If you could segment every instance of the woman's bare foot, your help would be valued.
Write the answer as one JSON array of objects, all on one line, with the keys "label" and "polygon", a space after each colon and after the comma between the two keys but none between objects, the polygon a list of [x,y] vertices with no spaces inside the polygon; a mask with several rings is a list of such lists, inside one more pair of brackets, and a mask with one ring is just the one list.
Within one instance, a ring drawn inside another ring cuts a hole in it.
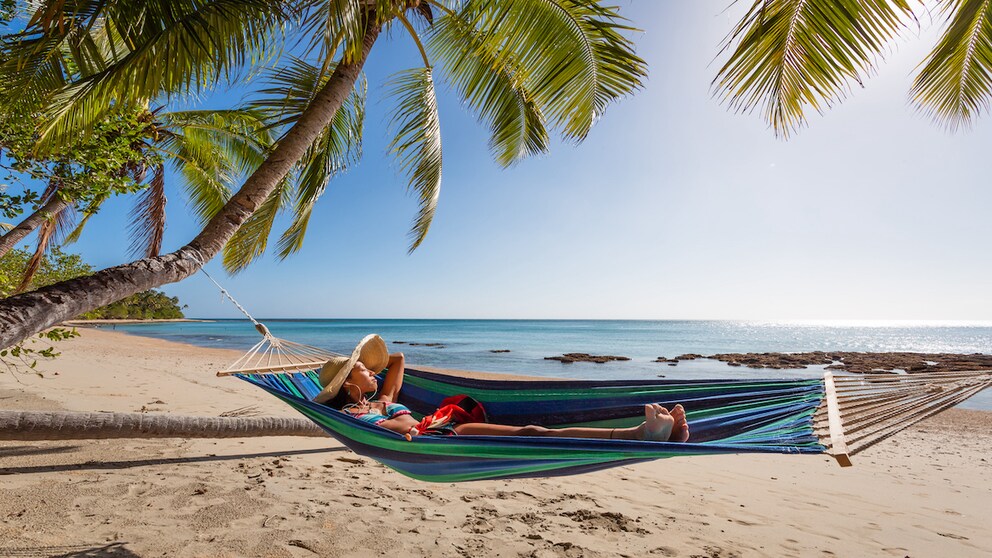
[{"label": "woman's bare foot", "polygon": [[659,404],[645,405],[645,422],[635,429],[635,438],[647,441],[661,441],[686,442],[689,437],[689,431],[684,409],[681,405],[676,405],[671,412]]},{"label": "woman's bare foot", "polygon": [[677,404],[671,411],[671,415],[674,420],[674,425],[668,441],[675,442],[687,442],[689,438],[689,428],[687,423],[685,410],[681,404]]},{"label": "woman's bare foot", "polygon": [[667,409],[657,404],[649,404],[645,406],[645,421],[641,426],[641,439],[647,441],[668,441],[675,425],[675,420]]}]

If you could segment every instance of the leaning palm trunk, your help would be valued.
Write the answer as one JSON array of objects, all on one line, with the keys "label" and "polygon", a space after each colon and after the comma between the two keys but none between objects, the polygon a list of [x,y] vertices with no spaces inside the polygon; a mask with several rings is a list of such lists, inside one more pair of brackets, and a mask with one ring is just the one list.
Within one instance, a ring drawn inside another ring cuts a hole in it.
[{"label": "leaning palm trunk", "polygon": [[50,216],[60,213],[70,206],[70,202],[63,200],[59,195],[52,195],[50,200],[47,203],[6,233],[0,236],[0,257],[4,256],[11,250],[22,240],[35,230]]},{"label": "leaning palm trunk", "polygon": [[218,253],[244,222],[274,190],[334,117],[354,87],[369,52],[380,32],[374,17],[370,15],[361,56],[354,61],[341,62],[293,127],[288,131],[271,154],[246,181],[242,187],[211,220],[196,238],[175,252],[103,270],[91,276],[66,281],[0,301],[0,348],[11,346],[44,329],[85,312],[152,288],[181,280],[193,274]]},{"label": "leaning palm trunk", "polygon": [[308,419],[265,417],[245,418],[155,415],[138,413],[92,413],[20,411],[0,411],[0,440],[33,441],[56,440],[129,438],[218,438],[284,436],[325,437],[325,432]]}]

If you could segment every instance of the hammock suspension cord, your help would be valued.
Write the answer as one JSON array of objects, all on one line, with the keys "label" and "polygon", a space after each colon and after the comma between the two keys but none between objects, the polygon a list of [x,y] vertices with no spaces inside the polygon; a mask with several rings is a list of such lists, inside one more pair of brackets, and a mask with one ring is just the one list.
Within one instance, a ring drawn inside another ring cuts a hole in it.
[{"label": "hammock suspension cord", "polygon": [[223,296],[232,302],[254,325],[263,338],[224,371],[218,372],[218,376],[225,376],[234,374],[267,372],[272,373],[287,373],[320,369],[330,358],[343,355],[331,351],[275,337],[265,325],[254,318],[232,295],[201,267],[200,271],[219,289]]}]

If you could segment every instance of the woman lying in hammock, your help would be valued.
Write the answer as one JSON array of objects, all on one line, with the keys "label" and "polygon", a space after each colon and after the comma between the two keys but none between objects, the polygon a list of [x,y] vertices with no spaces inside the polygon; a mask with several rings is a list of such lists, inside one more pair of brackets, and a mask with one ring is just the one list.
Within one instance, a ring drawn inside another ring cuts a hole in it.
[{"label": "woman lying in hammock", "polygon": [[[424,435],[449,435],[538,436],[686,442],[690,436],[684,409],[678,404],[671,411],[657,404],[645,405],[645,421],[636,427],[615,428],[572,427],[556,429],[533,425],[525,426],[512,426],[485,422],[485,412],[477,402],[465,396],[457,396],[445,400],[437,411],[418,422],[404,405],[396,403],[403,382],[405,361],[402,353],[389,354],[384,341],[378,335],[370,335],[363,339],[350,357],[334,357],[322,367],[319,378],[323,389],[313,400],[351,414],[359,419],[407,436]],[[375,372],[385,368],[386,372],[381,391]]]}]

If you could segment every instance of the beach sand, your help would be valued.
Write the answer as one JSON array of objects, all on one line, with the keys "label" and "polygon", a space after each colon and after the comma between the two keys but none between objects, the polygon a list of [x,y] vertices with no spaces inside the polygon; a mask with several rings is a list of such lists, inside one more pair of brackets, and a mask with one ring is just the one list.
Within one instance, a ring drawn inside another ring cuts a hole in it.
[{"label": "beach sand", "polygon": [[[416,482],[345,449],[331,438],[281,438],[226,440],[119,440],[32,443],[0,441],[0,556],[207,557],[416,556],[584,557],[617,556],[731,557],[736,556],[862,556],[963,557],[992,555],[992,412],[950,410],[855,456],[855,467],[841,469],[828,457],[762,455],[677,458],[566,478],[439,484]],[[213,376],[239,354],[84,328],[81,337],[60,344],[63,356],[43,365],[44,377],[0,373],[0,408],[114,411],[216,415],[251,405],[267,415],[295,416],[296,412],[243,381]]]}]

